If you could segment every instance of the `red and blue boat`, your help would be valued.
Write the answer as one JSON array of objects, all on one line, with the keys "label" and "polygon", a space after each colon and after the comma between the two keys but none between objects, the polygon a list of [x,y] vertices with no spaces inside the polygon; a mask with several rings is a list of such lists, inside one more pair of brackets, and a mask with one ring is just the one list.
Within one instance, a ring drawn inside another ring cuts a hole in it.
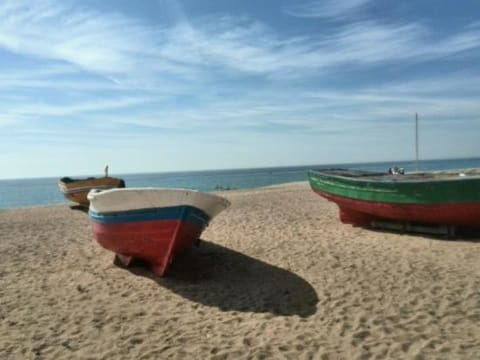
[{"label": "red and blue boat", "polygon": [[129,266],[134,259],[140,259],[149,264],[153,273],[159,276],[163,276],[176,255],[198,242],[201,234],[213,218],[230,205],[229,201],[218,195],[186,189],[138,188],[127,188],[102,191],[93,190],[87,195],[90,202],[89,214],[95,239],[100,245],[116,254],[116,260],[125,266]]},{"label": "red and blue boat", "polygon": [[321,196],[339,205],[340,219],[343,223],[369,227],[376,221],[390,221],[407,222],[423,224],[472,227],[480,227],[480,169],[451,170],[445,171],[415,172],[404,174],[390,171],[385,173],[343,169],[322,169],[308,171],[308,177],[312,190]]}]

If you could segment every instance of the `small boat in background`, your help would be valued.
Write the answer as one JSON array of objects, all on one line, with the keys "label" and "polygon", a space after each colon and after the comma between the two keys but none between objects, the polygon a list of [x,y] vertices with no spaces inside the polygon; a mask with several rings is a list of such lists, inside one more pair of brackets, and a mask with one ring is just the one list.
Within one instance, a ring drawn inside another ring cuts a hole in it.
[{"label": "small boat in background", "polygon": [[387,173],[342,169],[309,170],[308,176],[311,187],[314,192],[338,205],[342,222],[360,226],[374,226],[375,222],[386,220],[424,224],[455,226],[476,227],[480,226],[480,169],[438,171],[405,173],[391,170]]},{"label": "small boat in background", "polygon": [[95,239],[103,247],[115,253],[117,259],[125,266],[129,266],[134,259],[140,259],[149,264],[153,273],[162,277],[175,256],[198,242],[200,235],[214,217],[230,205],[226,199],[217,195],[186,189],[145,188],[129,188],[127,189],[114,189],[103,191],[92,190],[88,196],[90,203],[89,214]]},{"label": "small boat in background", "polygon": [[64,177],[59,180],[58,185],[65,198],[82,206],[88,207],[89,203],[87,196],[90,190],[95,189],[99,189],[103,190],[115,188],[125,188],[125,183],[123,179],[107,176],[99,178],[92,177],[80,179],[76,179],[68,177]]}]

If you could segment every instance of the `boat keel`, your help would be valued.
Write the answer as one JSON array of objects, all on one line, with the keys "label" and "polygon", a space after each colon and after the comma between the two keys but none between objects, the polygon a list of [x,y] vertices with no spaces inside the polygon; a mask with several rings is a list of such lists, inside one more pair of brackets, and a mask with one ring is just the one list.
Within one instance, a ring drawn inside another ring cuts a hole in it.
[{"label": "boat keel", "polygon": [[371,227],[375,229],[382,230],[393,231],[403,233],[414,233],[431,235],[438,236],[443,236],[448,239],[456,239],[457,230],[456,226],[450,225],[428,224],[422,224],[411,222],[405,222],[382,220],[376,220],[371,222]]},{"label": "boat keel", "polygon": [[167,267],[172,263],[173,258],[163,262],[151,262],[130,256],[125,255],[121,254],[116,254],[113,263],[117,266],[127,269],[135,264],[145,264],[148,268],[154,275],[162,277],[166,271]]},{"label": "boat keel", "polygon": [[126,268],[130,266],[133,261],[133,257],[120,254],[115,254],[114,263],[115,265],[120,266]]}]

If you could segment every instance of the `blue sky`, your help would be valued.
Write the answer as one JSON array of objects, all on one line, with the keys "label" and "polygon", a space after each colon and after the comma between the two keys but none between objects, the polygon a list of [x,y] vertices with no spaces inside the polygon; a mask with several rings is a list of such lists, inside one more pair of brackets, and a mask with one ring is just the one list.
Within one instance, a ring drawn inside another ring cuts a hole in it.
[{"label": "blue sky", "polygon": [[320,1],[238,0],[47,1],[1,0],[0,6],[0,178],[12,178],[101,174],[108,163],[112,174],[126,173],[404,160],[415,159],[415,112],[419,113],[420,158],[480,157],[480,1],[420,1],[326,0]]}]

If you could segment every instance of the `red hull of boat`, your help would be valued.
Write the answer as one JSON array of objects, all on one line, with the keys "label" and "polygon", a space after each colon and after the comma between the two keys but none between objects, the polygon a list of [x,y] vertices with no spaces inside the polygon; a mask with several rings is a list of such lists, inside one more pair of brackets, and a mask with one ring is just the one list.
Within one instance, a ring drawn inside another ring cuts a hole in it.
[{"label": "red hull of boat", "polygon": [[334,195],[322,192],[314,189],[317,194],[337,204],[340,210],[340,220],[344,223],[361,226],[369,226],[374,220],[386,220],[405,221],[429,224],[456,225],[459,226],[480,227],[480,202],[425,204],[410,204],[388,203],[358,200]]},{"label": "red hull of boat", "polygon": [[202,227],[187,222],[176,220],[167,220],[159,221],[154,221],[132,222],[126,223],[110,224],[92,223],[95,240],[103,247],[116,253],[119,259],[127,266],[135,258],[141,259],[149,264],[153,273],[159,276],[163,276],[175,255],[183,251],[197,242],[203,230]]}]

